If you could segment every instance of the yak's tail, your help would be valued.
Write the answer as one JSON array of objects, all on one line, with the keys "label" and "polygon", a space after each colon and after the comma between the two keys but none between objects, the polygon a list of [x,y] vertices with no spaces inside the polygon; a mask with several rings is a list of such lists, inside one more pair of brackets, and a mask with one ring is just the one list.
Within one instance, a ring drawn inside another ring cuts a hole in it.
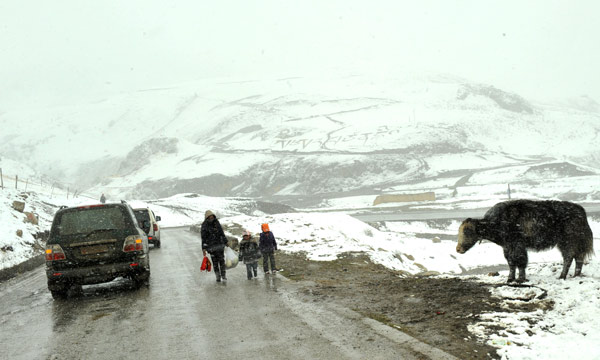
[{"label": "yak's tail", "polygon": [[595,255],[593,247],[593,234],[591,229],[588,223],[586,218],[585,220],[584,229],[582,234],[584,238],[583,244],[583,249],[581,249],[584,254],[584,257],[586,261],[590,261],[591,257]]}]

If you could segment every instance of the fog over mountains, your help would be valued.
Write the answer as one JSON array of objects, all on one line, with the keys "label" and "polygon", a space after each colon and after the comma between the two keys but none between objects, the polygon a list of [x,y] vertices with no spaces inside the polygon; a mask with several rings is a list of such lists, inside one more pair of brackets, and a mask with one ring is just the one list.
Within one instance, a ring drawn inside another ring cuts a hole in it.
[{"label": "fog over mountains", "polygon": [[75,188],[95,193],[105,192],[114,197],[153,199],[184,192],[192,192],[214,196],[250,196],[284,200],[293,204],[301,200],[316,204],[323,198],[397,191],[402,188],[426,189],[430,187],[451,188],[468,184],[475,174],[485,171],[499,172],[498,181],[513,182],[595,175],[600,171],[600,149],[598,145],[600,126],[600,106],[594,99],[584,97],[553,103],[536,103],[494,85],[472,83],[450,75],[426,74],[392,78],[353,76],[330,78],[287,78],[267,80],[239,79],[209,79],[164,88],[144,89],[83,105],[6,112],[0,114],[0,152],[3,158],[27,164],[39,174],[46,174]]}]

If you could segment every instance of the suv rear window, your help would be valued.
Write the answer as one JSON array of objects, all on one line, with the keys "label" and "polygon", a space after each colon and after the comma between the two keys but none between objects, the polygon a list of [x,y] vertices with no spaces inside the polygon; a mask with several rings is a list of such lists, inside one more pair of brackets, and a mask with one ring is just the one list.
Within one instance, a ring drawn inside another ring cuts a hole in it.
[{"label": "suv rear window", "polygon": [[138,221],[150,221],[148,210],[144,209],[142,210],[134,210],[134,213]]},{"label": "suv rear window", "polygon": [[88,234],[97,230],[122,230],[131,225],[126,220],[127,215],[121,207],[117,206],[104,206],[102,207],[82,208],[72,211],[67,211],[61,214],[56,221],[54,231],[59,235]]}]

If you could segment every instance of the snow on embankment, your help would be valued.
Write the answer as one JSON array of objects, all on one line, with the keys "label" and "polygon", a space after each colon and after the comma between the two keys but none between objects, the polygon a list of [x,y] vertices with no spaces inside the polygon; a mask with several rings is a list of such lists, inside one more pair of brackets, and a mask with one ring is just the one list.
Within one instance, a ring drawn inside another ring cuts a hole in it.
[{"label": "snow on embankment", "polygon": [[247,229],[257,237],[260,230],[260,223],[268,223],[277,240],[279,249],[291,252],[304,252],[309,260],[326,261],[335,260],[339,254],[349,252],[364,252],[375,262],[394,270],[416,274],[431,270],[441,272],[461,273],[461,269],[456,260],[452,257],[456,244],[452,241],[442,241],[435,243],[429,240],[420,239],[398,233],[381,231],[348,215],[340,213],[292,213],[257,217],[245,216],[238,216],[221,219],[221,223],[228,227]]},{"label": "snow on embankment", "polygon": [[583,267],[583,277],[572,278],[573,268],[566,280],[557,279],[563,266],[561,262],[530,264],[527,269],[528,282],[522,287],[505,285],[506,273],[499,277],[479,276],[474,278],[492,288],[492,296],[500,299],[506,308],[526,304],[532,310],[528,311],[526,306],[522,312],[505,311],[482,314],[468,329],[481,341],[498,348],[498,354],[503,359],[566,359],[577,353],[577,359],[599,359],[599,353],[597,345],[600,340],[600,323],[594,315],[600,307],[599,287],[600,273],[600,262],[594,259]]},{"label": "snow on embankment", "polygon": [[[226,228],[245,229],[258,236],[261,223],[268,223],[278,242],[279,249],[291,252],[304,252],[309,260],[326,261],[335,260],[338,255],[347,252],[364,252],[375,262],[394,270],[411,274],[428,273],[460,274],[464,271],[482,267],[499,265],[507,267],[501,247],[490,242],[484,242],[475,246],[467,253],[462,255],[455,252],[456,242],[454,238],[458,231],[459,222],[453,221],[443,229],[432,227],[426,222],[420,221],[387,223],[380,230],[342,213],[293,213],[259,216],[248,216],[242,215],[222,218],[221,222]],[[530,264],[542,263],[562,264],[562,258],[557,248],[547,251],[529,253]],[[595,234],[600,234],[600,224],[591,218],[590,224]],[[595,249],[600,248],[600,240],[595,236]],[[595,258],[590,261],[593,265],[598,262]],[[440,240],[439,233],[445,238]],[[238,233],[230,234],[239,237]]]},{"label": "snow on embankment", "polygon": [[[45,230],[49,229],[52,217],[54,207],[50,205],[43,200],[35,193],[25,193],[12,189],[4,188],[0,193],[0,237],[0,271],[15,266],[36,256],[42,254],[45,245],[40,239],[36,239],[34,235]],[[20,202],[25,204],[23,212],[12,207],[15,201]],[[37,224],[28,219],[27,213],[32,213],[39,223]]]}]

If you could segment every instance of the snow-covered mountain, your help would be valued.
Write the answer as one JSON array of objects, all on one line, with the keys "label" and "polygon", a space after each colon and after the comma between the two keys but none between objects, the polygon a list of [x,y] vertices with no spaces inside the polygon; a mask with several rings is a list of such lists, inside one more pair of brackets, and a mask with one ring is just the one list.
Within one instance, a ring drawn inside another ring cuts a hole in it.
[{"label": "snow-covered mountain", "polygon": [[392,79],[355,76],[328,79],[290,78],[267,80],[201,80],[168,88],[145,89],[88,104],[58,108],[30,109],[0,114],[0,153],[5,158],[19,161],[76,187],[123,197],[148,199],[190,192],[214,196],[238,196],[298,198],[369,194],[389,191],[407,184],[423,183],[441,179],[443,188],[468,184],[474,174],[491,170],[512,175],[503,182],[530,181],[541,174],[554,177],[597,175],[600,168],[600,148],[597,144],[600,127],[600,114],[596,101],[587,97],[551,104],[531,102],[514,93],[447,75],[429,74]]}]

